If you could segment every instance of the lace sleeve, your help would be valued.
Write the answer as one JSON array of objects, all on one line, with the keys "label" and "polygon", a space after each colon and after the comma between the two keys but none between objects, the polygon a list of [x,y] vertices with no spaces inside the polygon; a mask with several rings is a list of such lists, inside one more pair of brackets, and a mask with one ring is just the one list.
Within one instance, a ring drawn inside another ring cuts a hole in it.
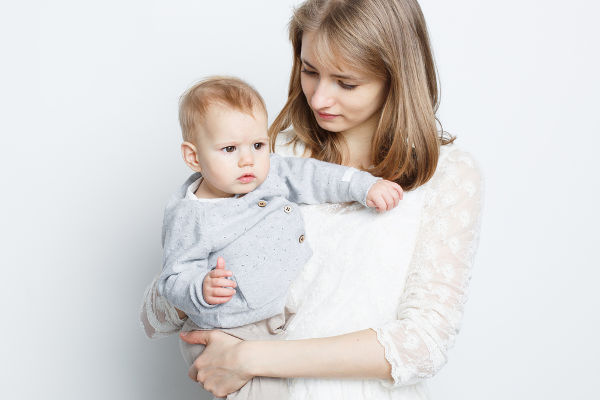
[{"label": "lace sleeve", "polygon": [[[449,154],[442,159],[425,195],[425,204],[415,248],[408,271],[406,285],[398,308],[397,319],[375,329],[379,342],[385,347],[385,356],[392,369],[393,386],[407,385],[433,376],[445,364],[447,351],[451,348],[460,327],[473,260],[478,242],[482,201],[482,180],[480,172],[470,155],[457,149],[451,149]],[[383,382],[386,386],[391,384]]]},{"label": "lace sleeve", "polygon": [[180,319],[176,310],[165,298],[159,295],[157,289],[158,275],[146,289],[140,312],[140,318],[141,324],[148,338],[157,338],[164,337],[179,331],[183,325],[185,321]]}]

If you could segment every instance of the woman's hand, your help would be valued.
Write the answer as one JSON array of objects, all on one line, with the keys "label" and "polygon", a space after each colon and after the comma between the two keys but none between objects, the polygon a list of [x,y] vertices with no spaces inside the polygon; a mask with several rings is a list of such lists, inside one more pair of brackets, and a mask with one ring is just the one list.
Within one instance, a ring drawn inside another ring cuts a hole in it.
[{"label": "woman's hand", "polygon": [[238,390],[254,377],[242,368],[248,364],[243,361],[241,350],[242,340],[217,330],[212,331],[199,331],[183,332],[179,335],[186,342],[192,344],[202,344],[206,346],[203,352],[194,362],[190,368],[188,374],[191,379],[202,384],[205,390],[220,398]]}]

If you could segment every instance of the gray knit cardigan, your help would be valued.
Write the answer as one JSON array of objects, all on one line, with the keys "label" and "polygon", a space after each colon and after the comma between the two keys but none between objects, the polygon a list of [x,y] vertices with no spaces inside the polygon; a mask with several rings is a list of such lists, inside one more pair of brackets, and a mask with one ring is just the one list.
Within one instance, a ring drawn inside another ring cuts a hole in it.
[{"label": "gray knit cardigan", "polygon": [[[284,157],[272,153],[270,170],[264,182],[253,191],[241,197],[224,199],[217,202],[202,202],[185,197],[188,187],[202,175],[194,173],[171,198],[165,209],[162,235],[163,247],[163,271],[159,279],[158,290],[172,304],[183,311],[201,328],[231,328],[259,321],[280,313],[284,307],[289,286],[313,253],[305,240],[304,223],[296,203],[311,204],[357,201],[365,205],[368,191],[379,178],[358,170],[309,158]],[[218,256],[223,257],[237,284],[236,293],[226,304],[214,305],[207,304],[202,295],[202,285],[205,275],[214,267]]]}]

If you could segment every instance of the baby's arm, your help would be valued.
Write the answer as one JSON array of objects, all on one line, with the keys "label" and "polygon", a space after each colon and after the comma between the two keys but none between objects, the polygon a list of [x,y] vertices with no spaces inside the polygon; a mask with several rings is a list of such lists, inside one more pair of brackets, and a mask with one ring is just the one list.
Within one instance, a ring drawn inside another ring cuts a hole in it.
[{"label": "baby's arm", "polygon": [[203,209],[195,202],[173,202],[166,207],[163,225],[163,270],[158,281],[158,292],[176,307],[189,315],[197,315],[215,306],[205,301],[202,291],[203,281],[205,277],[212,269],[208,262],[208,257],[210,252],[207,233],[204,226]]},{"label": "baby's arm", "polygon": [[401,197],[402,191],[399,185],[389,181],[384,181],[366,172],[353,168],[325,162],[310,158],[286,157],[271,155],[271,167],[285,182],[289,190],[288,200],[298,203],[315,204],[330,202],[335,203],[357,201],[368,207],[375,207],[380,211],[389,210],[396,206]]}]

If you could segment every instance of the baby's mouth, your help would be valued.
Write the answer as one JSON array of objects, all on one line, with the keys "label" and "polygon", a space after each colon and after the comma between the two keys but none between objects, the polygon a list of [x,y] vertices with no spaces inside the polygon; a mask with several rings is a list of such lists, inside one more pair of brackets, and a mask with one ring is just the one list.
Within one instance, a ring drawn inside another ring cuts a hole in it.
[{"label": "baby's mouth", "polygon": [[254,174],[245,174],[241,176],[237,179],[242,183],[249,183],[255,180],[256,178]]}]

